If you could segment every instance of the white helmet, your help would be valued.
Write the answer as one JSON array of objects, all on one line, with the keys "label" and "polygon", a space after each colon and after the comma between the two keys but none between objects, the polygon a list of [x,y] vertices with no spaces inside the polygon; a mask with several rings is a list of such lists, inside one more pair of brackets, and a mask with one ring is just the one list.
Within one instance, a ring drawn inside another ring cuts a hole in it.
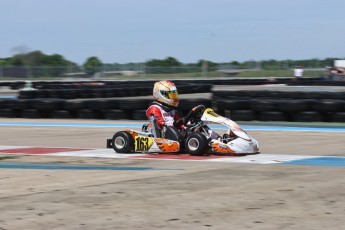
[{"label": "white helmet", "polygon": [[170,81],[166,80],[162,81],[160,81],[155,83],[154,85],[153,92],[153,96],[156,101],[160,102],[169,106],[176,107],[178,106],[179,102],[178,94],[177,89],[174,83]]}]

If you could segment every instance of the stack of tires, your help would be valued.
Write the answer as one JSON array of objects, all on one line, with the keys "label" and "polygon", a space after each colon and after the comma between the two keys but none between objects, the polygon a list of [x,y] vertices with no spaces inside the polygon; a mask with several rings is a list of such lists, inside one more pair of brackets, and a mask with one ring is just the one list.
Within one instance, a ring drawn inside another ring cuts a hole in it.
[{"label": "stack of tires", "polygon": [[[23,90],[19,91],[18,98],[23,99],[47,98],[64,99],[94,98],[106,98],[123,97],[127,97],[148,96],[152,94],[153,83],[148,84],[147,82],[143,82],[140,84],[133,82],[128,82],[125,85],[123,82],[117,84],[91,85],[80,85],[80,86],[73,84],[73,86],[64,85],[53,84],[55,85],[50,84],[47,86],[41,85],[41,87],[35,90]],[[206,93],[211,92],[212,85],[208,84],[192,83],[178,83],[177,86],[179,90],[179,93],[185,94],[202,93]],[[52,88],[53,85],[56,88]]]},{"label": "stack of tires", "polygon": [[218,91],[213,94],[213,99],[216,103],[216,107],[220,114],[225,114],[235,120],[250,121],[254,120],[263,121],[284,121],[307,122],[345,122],[345,92],[292,92],[270,91],[243,91]]},{"label": "stack of tires", "polygon": [[[17,118],[62,118],[66,119],[68,118],[75,119],[73,118],[86,119],[102,119],[117,120],[121,119],[140,120],[147,120],[146,111],[153,99],[132,99],[110,98],[87,99],[69,100],[63,99],[43,98],[41,99],[7,99],[0,100],[0,117]],[[182,99],[181,101],[183,114],[189,112],[191,108],[199,104],[203,104],[209,107],[212,107],[211,99]]]},{"label": "stack of tires", "polygon": [[[27,91],[20,91],[19,99],[0,99],[0,117],[37,118],[72,118],[95,119],[109,119],[113,120],[122,119],[145,120],[146,116],[145,112],[152,99],[138,98],[140,96],[152,95],[152,86],[155,81],[140,81],[126,82],[108,81],[95,84],[84,84],[53,82],[34,82],[39,90]],[[175,81],[180,94],[200,93],[213,92],[213,99],[180,99],[182,113],[186,114],[196,105],[201,104],[214,109],[221,115],[230,116],[233,120],[246,121],[267,121],[334,122],[345,122],[345,92],[332,92],[280,91],[258,90],[212,91],[212,80],[195,82],[191,81]],[[213,80],[215,84],[221,84],[229,80]],[[243,84],[248,84],[250,80],[243,80]],[[258,78],[255,83],[264,82]],[[129,99],[126,97],[134,97]]]},{"label": "stack of tires", "polygon": [[[146,119],[146,110],[153,99],[136,98],[138,97],[152,95],[152,88],[154,81],[115,81],[93,82],[65,82],[53,81],[43,82],[33,82],[33,85],[36,90],[23,90],[19,91],[18,99],[0,101],[0,117],[37,118],[71,118],[94,119],[112,119],[110,120],[124,119],[141,120]],[[184,94],[195,93],[203,93],[211,91],[212,85],[208,84],[191,82],[184,82],[182,81],[177,83],[180,93]],[[186,106],[185,111],[191,108],[192,103],[194,107],[198,102],[194,100],[188,104],[188,100],[186,100]],[[17,82],[16,87],[22,88],[25,82]],[[210,100],[206,103],[210,104]],[[134,99],[127,99],[132,97]]]}]

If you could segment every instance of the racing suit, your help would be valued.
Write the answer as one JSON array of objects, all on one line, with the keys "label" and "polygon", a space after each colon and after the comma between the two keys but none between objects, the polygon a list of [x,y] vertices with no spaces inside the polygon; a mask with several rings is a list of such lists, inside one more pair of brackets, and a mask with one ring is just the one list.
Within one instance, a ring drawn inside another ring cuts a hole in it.
[{"label": "racing suit", "polygon": [[[146,116],[149,118],[152,114],[157,119],[157,123],[160,129],[164,126],[162,125],[170,126],[174,126],[174,121],[180,120],[181,116],[181,115],[179,111],[173,107],[167,106],[155,101],[156,102],[151,103],[150,107],[146,110]],[[177,128],[181,130],[181,129],[185,128],[183,124],[180,124]]]}]

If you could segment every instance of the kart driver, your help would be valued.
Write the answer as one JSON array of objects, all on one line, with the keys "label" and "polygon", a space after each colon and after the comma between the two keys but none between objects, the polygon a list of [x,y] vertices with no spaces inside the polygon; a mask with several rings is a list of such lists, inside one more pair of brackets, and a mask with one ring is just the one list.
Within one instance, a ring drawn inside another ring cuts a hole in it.
[{"label": "kart driver", "polygon": [[155,82],[153,90],[153,96],[155,100],[146,111],[146,116],[149,118],[152,114],[157,119],[157,123],[160,129],[165,125],[168,126],[174,126],[181,130],[185,128],[182,122],[176,122],[181,118],[181,114],[177,108],[179,103],[179,99],[177,89],[173,82],[166,80]]},{"label": "kart driver", "polygon": [[[155,100],[146,111],[146,115],[148,118],[152,115],[157,119],[157,123],[160,129],[165,125],[168,126],[174,126],[181,131],[185,130],[185,118],[181,114],[179,110],[178,111],[179,99],[177,89],[174,83],[168,80],[165,80],[154,83],[153,96]],[[219,134],[209,129],[211,139],[216,139],[220,138]]]}]

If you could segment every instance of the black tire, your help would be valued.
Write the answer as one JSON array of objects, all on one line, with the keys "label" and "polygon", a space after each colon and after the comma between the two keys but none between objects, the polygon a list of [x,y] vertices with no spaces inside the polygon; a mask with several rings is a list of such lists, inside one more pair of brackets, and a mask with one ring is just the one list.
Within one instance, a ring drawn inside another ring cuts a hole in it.
[{"label": "black tire", "polygon": [[64,119],[69,118],[73,118],[72,114],[68,111],[64,110],[55,110],[54,112],[53,110],[51,117],[53,118]]},{"label": "black tire", "polygon": [[125,112],[121,110],[109,110],[105,111],[105,119],[112,120],[128,119],[128,114]]},{"label": "black tire", "polygon": [[36,91],[34,90],[27,90],[29,91],[21,90],[23,91],[19,91],[19,93],[18,98],[21,99],[32,99],[36,98]]},{"label": "black tire", "polygon": [[101,100],[97,100],[92,104],[92,108],[90,109],[103,110],[107,110],[116,109],[117,107],[117,100],[111,99],[99,99]]},{"label": "black tire", "polygon": [[275,111],[262,111],[259,116],[258,119],[260,121],[289,121],[283,112]]},{"label": "black tire", "polygon": [[38,110],[34,109],[26,109],[22,110],[21,114],[22,118],[26,118],[35,119],[40,118],[42,117]]},{"label": "black tire", "polygon": [[60,90],[61,98],[66,99],[73,99],[77,98],[77,94],[76,90],[72,89],[62,89],[64,90]]},{"label": "black tire", "polygon": [[28,109],[32,108],[33,102],[34,104],[35,99],[22,99],[18,100],[12,101],[13,102],[11,106],[12,109],[19,110]]},{"label": "black tire", "polygon": [[203,155],[207,153],[207,144],[208,142],[207,138],[203,135],[199,133],[191,133],[187,138],[185,142],[185,150],[190,154],[194,156],[198,156]]},{"label": "black tire", "polygon": [[7,102],[10,100],[0,100],[0,110],[6,109],[11,107],[8,106],[9,103]]},{"label": "black tire", "polygon": [[62,98],[61,95],[60,90],[48,90],[49,98],[53,98],[57,99]]},{"label": "black tire", "polygon": [[293,117],[293,121],[300,122],[319,122],[323,121],[323,118],[320,113],[319,113],[315,111],[303,111],[299,113],[298,113]]},{"label": "black tire", "polygon": [[271,100],[252,100],[251,103],[251,110],[256,111],[276,111],[277,109],[276,107],[277,101]]},{"label": "black tire", "polygon": [[315,103],[315,101],[313,100],[298,99],[294,100],[281,100],[278,104],[278,110],[282,112],[286,112],[293,113],[305,111],[310,111],[312,108],[313,103]]},{"label": "black tire", "polygon": [[73,111],[77,111],[83,109],[87,108],[86,107],[86,105],[85,101],[68,100],[67,100],[65,104],[64,103],[64,108],[63,108],[64,110]]},{"label": "black tire", "polygon": [[230,115],[231,119],[241,121],[251,121],[256,120],[256,116],[254,111],[250,110],[234,110],[236,111],[231,111]]},{"label": "black tire", "polygon": [[86,109],[80,109],[82,110],[78,110],[77,118],[84,119],[96,119],[96,115],[95,114],[92,110]]},{"label": "black tire", "polygon": [[203,105],[207,108],[212,108],[212,100],[210,99],[198,99],[194,98],[196,99],[182,99],[180,100],[180,104],[182,105],[181,109],[188,112],[196,106],[194,105]]},{"label": "black tire", "polygon": [[132,135],[128,132],[124,131],[120,131],[116,133],[115,133],[112,139],[112,146],[114,150],[118,153],[131,153],[134,149],[134,139]]},{"label": "black tire", "polygon": [[220,108],[224,110],[246,110],[250,108],[250,100],[219,100],[221,101],[217,101],[217,108]]},{"label": "black tire", "polygon": [[118,109],[125,110],[145,110],[147,109],[149,105],[152,100],[144,99],[133,99],[127,100],[129,99],[124,100],[124,99],[122,100],[118,100]]},{"label": "black tire", "polygon": [[332,116],[330,121],[333,122],[343,122],[341,123],[345,122],[345,112],[336,112],[338,113],[334,113]]},{"label": "black tire", "polygon": [[16,117],[15,112],[11,109],[0,109],[0,117],[12,118]]},{"label": "black tire", "polygon": [[48,98],[49,96],[49,91],[47,90],[37,90],[36,93],[36,97],[34,98],[40,98],[40,99],[44,98]]},{"label": "black tire", "polygon": [[62,109],[65,103],[65,100],[63,99],[38,99],[40,100],[35,100],[33,104],[33,108],[39,110],[57,110]]},{"label": "black tire", "polygon": [[146,111],[147,110],[134,110],[133,112],[132,110],[131,119],[134,120],[147,120]]},{"label": "black tire", "polygon": [[323,112],[341,112],[344,105],[344,102],[341,100],[320,100],[322,101],[318,101],[314,104],[313,109],[314,111]]}]

